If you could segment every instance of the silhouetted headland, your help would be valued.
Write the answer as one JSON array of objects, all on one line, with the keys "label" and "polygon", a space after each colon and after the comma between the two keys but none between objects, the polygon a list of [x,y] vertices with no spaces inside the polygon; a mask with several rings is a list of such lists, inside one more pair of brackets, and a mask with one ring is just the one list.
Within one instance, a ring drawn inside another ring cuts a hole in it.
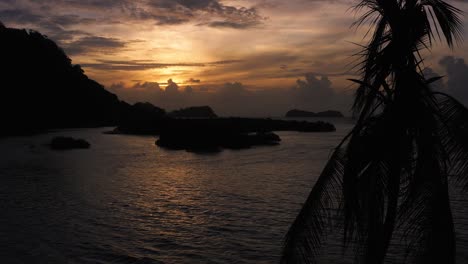
[{"label": "silhouetted headland", "polygon": [[174,118],[169,115],[165,115],[161,112],[157,115],[147,115],[140,109],[132,115],[140,118],[131,118],[126,119],[113,131],[108,133],[117,134],[152,135],[160,135],[157,146],[173,149],[183,149],[191,151],[217,151],[223,148],[235,149],[248,148],[257,145],[277,145],[281,139],[271,131],[326,132],[332,132],[336,130],[334,125],[322,121],[313,122],[286,120],[279,120],[256,118]]},{"label": "silhouetted headland", "polygon": [[172,117],[179,118],[214,118],[218,117],[210,106],[196,106],[194,107],[190,107],[177,110],[170,112],[168,115]]},{"label": "silhouetted headland", "polygon": [[344,117],[342,113],[338,111],[331,110],[320,112],[316,112],[318,113],[307,111],[294,109],[287,112],[285,116],[288,117]]},{"label": "silhouetted headland", "polygon": [[156,143],[156,145],[160,147],[177,150],[184,150],[196,152],[218,152],[225,148],[228,149],[242,149],[260,145],[278,145],[281,140],[279,136],[271,132],[244,133],[206,129],[202,128],[203,129],[197,129],[188,133],[184,131],[173,131],[170,133],[162,133]]},{"label": "silhouetted headland", "polygon": [[58,150],[80,149],[86,149],[90,148],[90,143],[83,139],[77,139],[69,137],[63,137],[59,136],[52,139],[49,145],[51,149]]},{"label": "silhouetted headland", "polygon": [[[325,132],[336,131],[332,124],[321,122],[307,122],[246,118],[218,118],[215,112],[208,106],[190,107],[174,111],[167,114],[165,110],[148,103],[137,103],[132,105],[120,100],[116,95],[109,92],[100,84],[86,76],[80,66],[72,64],[71,60],[59,46],[42,34],[31,30],[0,27],[0,53],[1,57],[0,68],[2,75],[2,104],[0,104],[0,117],[3,123],[0,135],[25,135],[60,128],[111,126],[118,126],[112,133],[148,135],[161,135],[158,145],[170,148],[194,149],[227,148],[243,148],[255,145],[273,145],[279,142],[279,137],[271,132],[276,131]],[[82,146],[71,139],[60,138],[52,145],[64,148]]]},{"label": "silhouetted headland", "polygon": [[253,133],[260,132],[283,131],[314,132],[332,132],[336,130],[335,126],[329,123],[320,121],[314,122],[287,120],[277,120],[266,118],[198,118],[194,119],[184,118],[172,118],[168,116],[161,116],[159,119],[154,117],[154,122],[137,122],[131,119],[131,122],[123,123],[110,133],[121,134],[152,135],[160,135],[170,133],[177,133],[181,131],[188,133],[202,129],[205,131],[217,131],[220,133],[226,132],[235,133]]},{"label": "silhouetted headland", "polygon": [[2,101],[0,105],[0,117],[2,121],[2,127],[0,135],[25,135],[49,129],[75,127],[92,127],[116,125],[122,115],[128,111],[129,105],[119,100],[117,96],[105,90],[103,86],[87,77],[79,65],[72,64],[71,59],[54,42],[38,32],[30,30],[0,27],[0,64]]}]

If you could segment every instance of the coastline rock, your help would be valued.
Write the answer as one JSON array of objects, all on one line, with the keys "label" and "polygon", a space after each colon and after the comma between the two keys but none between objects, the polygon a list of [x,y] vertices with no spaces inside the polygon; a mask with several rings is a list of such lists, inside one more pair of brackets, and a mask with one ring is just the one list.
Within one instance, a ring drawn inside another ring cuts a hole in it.
[{"label": "coastline rock", "polygon": [[166,114],[165,110],[155,106],[150,103],[146,102],[147,103],[137,103],[129,107],[128,111],[122,115],[120,119],[119,126],[113,131],[107,133],[112,134],[151,134],[161,130],[161,121],[166,118]]},{"label": "coastline rock", "polygon": [[270,146],[278,145],[281,140],[279,136],[271,132],[243,133],[235,133],[227,131],[222,131],[224,132],[200,129],[200,130],[188,132],[184,131],[169,133],[162,133],[156,143],[156,145],[160,147],[175,150],[184,150],[194,152],[218,152],[224,149],[243,149],[261,145]]},{"label": "coastline rock", "polygon": [[88,78],[80,66],[73,64],[71,60],[57,44],[41,33],[31,30],[7,28],[0,25],[0,57],[2,58],[0,62],[2,101],[0,105],[0,118],[4,128],[0,132],[0,136],[19,135],[26,135],[50,129],[78,127],[90,127],[116,125],[122,113],[126,111],[129,105],[119,100],[117,96],[109,92],[100,84]]},{"label": "coastline rock", "polygon": [[50,148],[54,150],[58,150],[79,149],[86,149],[90,148],[90,145],[86,140],[82,139],[76,139],[69,137],[63,137],[59,136],[52,139],[50,143]]},{"label": "coastline rock", "polygon": [[342,113],[338,111],[333,110],[329,110],[321,112],[316,113],[314,112],[307,111],[295,109],[288,111],[285,116],[288,117],[344,117]]},{"label": "coastline rock", "polygon": [[210,106],[196,106],[192,107],[184,108],[170,112],[168,115],[171,117],[180,118],[216,118],[217,116]]},{"label": "coastline rock", "polygon": [[135,123],[129,123],[118,127],[111,133],[116,134],[157,135],[175,133],[182,131],[194,131],[203,128],[207,131],[230,131],[234,133],[251,133],[273,131],[287,131],[310,132],[333,132],[337,130],[334,125],[330,123],[320,121],[314,122],[290,120],[279,120],[256,118],[212,118],[208,119],[204,118],[194,119],[171,118],[165,117],[166,118],[156,119],[152,121]]}]

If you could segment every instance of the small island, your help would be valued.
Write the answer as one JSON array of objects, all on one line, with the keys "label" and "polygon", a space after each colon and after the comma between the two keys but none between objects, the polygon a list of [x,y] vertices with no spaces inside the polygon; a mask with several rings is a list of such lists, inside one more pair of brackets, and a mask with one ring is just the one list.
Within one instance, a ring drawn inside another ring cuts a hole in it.
[{"label": "small island", "polygon": [[155,119],[151,122],[136,123],[134,122],[123,124],[115,129],[112,133],[120,134],[154,135],[159,137],[156,143],[157,146],[170,149],[191,151],[198,152],[214,152],[223,149],[241,149],[261,145],[278,145],[281,140],[273,131],[323,132],[331,132],[336,131],[335,126],[329,123],[319,121],[315,122],[279,120],[256,118],[174,118],[167,116],[162,116],[158,119]]},{"label": "small island", "polygon": [[329,110],[321,112],[316,112],[318,113],[313,112],[295,109],[292,110],[288,111],[285,116],[288,117],[340,117],[340,118],[345,116],[341,113],[341,112],[333,110]]},{"label": "small island", "polygon": [[[258,145],[277,145],[280,141],[280,137],[272,132],[278,131],[329,132],[335,131],[335,127],[330,123],[289,120],[278,120],[262,118],[220,118],[210,106],[193,106],[169,112],[148,102],[127,103],[105,89],[103,85],[89,78],[81,67],[75,64],[55,42],[38,32],[28,30],[0,27],[0,33],[5,48],[1,50],[4,87],[15,87],[15,89],[4,89],[4,103],[0,105],[3,126],[0,136],[25,135],[46,132],[52,129],[84,127],[117,126],[110,134],[159,135],[158,146],[175,149],[200,150],[227,148],[233,149],[246,148]],[[89,148],[89,143],[78,139],[59,137],[50,142],[50,148],[57,149]],[[17,72],[21,72],[29,78],[15,78]]]},{"label": "small island", "polygon": [[[281,140],[279,136],[273,133],[279,131],[316,132],[331,132],[336,131],[335,125],[320,121],[314,122],[290,120],[277,120],[266,118],[228,118],[218,117],[209,106],[199,107],[192,107],[166,114],[164,110],[146,103],[144,104],[136,104],[131,107],[132,111],[122,120],[117,128],[107,133],[114,134],[149,135],[160,136],[155,145],[163,148],[201,152],[209,152],[218,151],[225,148],[230,149],[239,149],[262,145],[278,145]],[[174,113],[178,113],[178,117],[174,117]],[[181,117],[188,115],[192,117]]]},{"label": "small island", "polygon": [[156,145],[160,147],[175,150],[184,150],[192,152],[218,152],[224,149],[242,149],[249,148],[253,146],[271,146],[278,145],[281,140],[279,136],[271,132],[241,133],[233,133],[226,131],[218,131],[206,129],[198,129],[189,133],[182,131],[162,134],[156,142]]},{"label": "small island", "polygon": [[90,148],[90,143],[83,139],[76,139],[71,137],[67,137],[59,136],[52,139],[49,145],[51,149],[56,150],[60,150],[81,149],[86,149]]},{"label": "small island", "polygon": [[171,117],[178,118],[214,118],[218,117],[212,109],[211,107],[207,106],[194,106],[196,107],[192,107],[184,108],[170,112],[168,115]]},{"label": "small island", "polygon": [[333,132],[337,130],[334,125],[330,123],[319,121],[314,122],[290,120],[277,120],[266,118],[199,118],[195,119],[187,118],[174,118],[163,116],[159,118],[144,118],[134,119],[129,122],[121,123],[119,126],[109,133],[112,134],[151,135],[160,135],[166,133],[176,133],[179,131],[184,131],[187,133],[194,131],[200,128],[211,129],[218,131],[236,131],[240,133],[251,133],[260,132],[283,131],[312,132]]}]

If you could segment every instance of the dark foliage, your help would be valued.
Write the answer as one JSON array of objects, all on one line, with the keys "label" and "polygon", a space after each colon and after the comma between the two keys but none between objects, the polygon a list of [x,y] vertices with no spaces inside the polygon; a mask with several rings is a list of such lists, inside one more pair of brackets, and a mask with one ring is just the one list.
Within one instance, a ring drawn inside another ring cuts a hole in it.
[{"label": "dark foliage", "polygon": [[103,86],[87,77],[79,65],[73,65],[64,52],[52,41],[40,33],[30,30],[23,30],[0,27],[0,94],[0,119],[2,124],[0,134],[25,134],[51,128],[78,127],[87,127],[113,125],[117,123],[119,117],[128,107],[127,103],[122,102],[113,94],[105,90]]},{"label": "dark foliage", "polygon": [[224,148],[229,149],[243,149],[261,145],[268,146],[278,145],[281,140],[279,136],[271,132],[245,133],[238,133],[229,131],[225,131],[201,129],[196,129],[188,133],[185,131],[174,131],[170,133],[165,133],[161,134],[160,138],[156,141],[156,145],[165,148],[176,150],[185,150],[195,152],[216,152],[220,151]]},{"label": "dark foliage", "polygon": [[217,116],[213,110],[208,106],[201,106],[197,107],[191,107],[185,108],[170,112],[169,116],[177,118],[216,118]]},{"label": "dark foliage", "polygon": [[285,116],[288,117],[343,117],[343,115],[341,112],[332,110],[329,110],[321,112],[316,112],[318,113],[307,111],[294,109],[289,111],[288,111]]},{"label": "dark foliage", "polygon": [[468,110],[450,96],[432,91],[430,84],[441,78],[426,79],[422,73],[423,61],[419,52],[430,47],[435,38],[445,39],[451,48],[455,41],[461,40],[461,11],[441,0],[362,0],[355,8],[365,13],[356,24],[361,25],[368,23],[374,25],[373,35],[368,45],[359,55],[362,59],[359,67],[363,78],[353,81],[359,85],[356,94],[354,109],[358,119],[356,126],[336,149],[286,237],[282,263],[316,263],[322,246],[328,235],[339,232],[343,235],[344,248],[353,246],[355,263],[377,264],[385,262],[392,241],[407,246],[407,252],[398,252],[402,255],[398,263],[455,263],[455,238],[448,189],[449,177],[453,176],[466,186],[468,179]]},{"label": "dark foliage", "polygon": [[90,148],[90,145],[86,140],[82,139],[76,139],[69,137],[56,137],[51,140],[50,145],[51,149],[58,150],[80,149],[86,149]]},{"label": "dark foliage", "polygon": [[332,132],[337,130],[333,124],[319,121],[315,122],[278,120],[254,118],[171,118],[163,115],[163,117],[154,119],[154,122],[147,122],[144,120],[141,122],[130,122],[117,128],[113,133],[132,134],[137,134],[158,135],[172,133],[188,133],[200,130],[207,131],[212,131],[240,133],[249,133],[275,131],[287,131],[310,132]]}]

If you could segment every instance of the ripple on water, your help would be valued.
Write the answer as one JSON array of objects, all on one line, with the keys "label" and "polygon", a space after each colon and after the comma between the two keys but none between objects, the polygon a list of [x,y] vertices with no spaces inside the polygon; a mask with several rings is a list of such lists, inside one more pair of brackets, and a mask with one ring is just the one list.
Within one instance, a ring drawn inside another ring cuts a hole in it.
[{"label": "ripple on water", "polygon": [[[61,132],[56,134],[85,138],[92,143],[92,148],[85,151],[52,152],[44,145],[54,134],[0,141],[0,206],[2,213],[0,220],[0,258],[5,263],[215,263],[278,263],[283,237],[308,194],[332,149],[350,126],[338,126],[338,132],[329,134],[279,133],[283,140],[280,146],[256,148],[238,151],[225,151],[215,155],[200,155],[179,151],[166,151],[154,147],[154,138],[100,134],[104,129],[92,129]],[[452,200],[457,231],[458,247],[458,259],[467,263],[468,241],[468,218],[466,201],[459,196]],[[340,255],[339,243],[332,241],[329,249],[332,255]],[[324,263],[331,263],[331,256],[325,256]]]}]

